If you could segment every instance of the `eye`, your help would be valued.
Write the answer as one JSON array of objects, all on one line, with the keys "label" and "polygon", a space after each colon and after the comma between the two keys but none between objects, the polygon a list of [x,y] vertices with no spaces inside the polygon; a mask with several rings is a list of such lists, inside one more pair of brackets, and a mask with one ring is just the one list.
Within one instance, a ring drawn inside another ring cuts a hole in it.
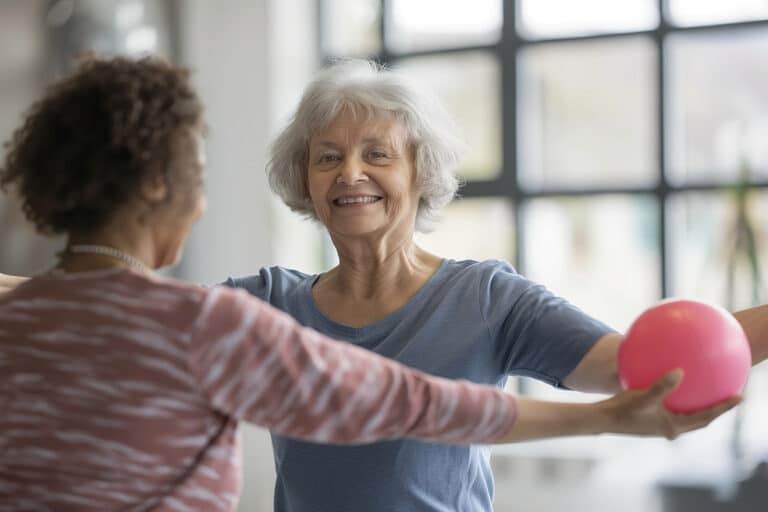
[{"label": "eye", "polygon": [[368,153],[369,158],[374,159],[380,159],[387,158],[387,153],[377,150],[373,150]]},{"label": "eye", "polygon": [[323,164],[336,162],[340,160],[340,155],[336,154],[328,153],[322,155],[317,159],[317,163]]}]

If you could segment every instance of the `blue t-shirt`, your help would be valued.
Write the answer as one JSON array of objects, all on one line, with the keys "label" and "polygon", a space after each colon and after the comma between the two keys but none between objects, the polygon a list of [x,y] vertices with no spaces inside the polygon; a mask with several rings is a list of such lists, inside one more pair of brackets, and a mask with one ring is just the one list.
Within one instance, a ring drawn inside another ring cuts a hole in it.
[{"label": "blue t-shirt", "polygon": [[[435,375],[503,387],[509,374],[530,376],[558,386],[599,338],[612,330],[550,292],[516,273],[507,262],[443,260],[438,270],[404,306],[383,320],[358,328],[342,325],[327,318],[315,305],[310,289],[319,277],[279,267],[264,268],[258,275],[226,281],[227,286],[243,288],[296,318],[301,323],[334,338],[344,340]],[[272,435],[276,468],[275,511],[280,512],[381,512],[404,511],[435,512],[492,512],[493,482],[487,446],[453,446],[409,440],[392,441],[352,447],[326,446]]]}]

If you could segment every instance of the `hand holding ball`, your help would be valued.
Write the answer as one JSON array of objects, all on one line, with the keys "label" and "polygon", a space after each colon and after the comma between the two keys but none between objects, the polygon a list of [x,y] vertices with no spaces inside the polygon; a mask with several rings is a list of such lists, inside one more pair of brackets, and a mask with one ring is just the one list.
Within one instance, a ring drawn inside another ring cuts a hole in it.
[{"label": "hand holding ball", "polygon": [[666,300],[642,313],[629,328],[619,350],[618,364],[621,383],[625,388],[634,389],[647,388],[670,371],[679,368],[685,372],[681,384],[663,400],[665,405],[670,411],[677,413],[689,413],[708,408],[741,392],[746,382],[751,364],[751,351],[743,329],[733,316],[723,309],[700,302],[685,300]]}]

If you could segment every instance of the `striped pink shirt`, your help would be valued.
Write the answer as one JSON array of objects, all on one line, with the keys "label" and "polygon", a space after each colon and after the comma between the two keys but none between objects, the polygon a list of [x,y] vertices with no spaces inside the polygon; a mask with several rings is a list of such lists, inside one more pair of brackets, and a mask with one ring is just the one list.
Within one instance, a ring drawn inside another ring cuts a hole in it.
[{"label": "striped pink shirt", "polygon": [[235,434],[238,420],[259,424],[285,436],[330,443],[362,443],[391,438],[410,437],[449,443],[481,443],[494,441],[509,431],[516,417],[515,399],[495,389],[432,378],[348,344],[335,343],[244,292],[219,287],[204,289],[157,277],[147,277],[124,269],[80,274],[50,273],[33,279],[0,298],[0,511],[144,511],[228,511],[234,509],[240,490],[239,452]]}]

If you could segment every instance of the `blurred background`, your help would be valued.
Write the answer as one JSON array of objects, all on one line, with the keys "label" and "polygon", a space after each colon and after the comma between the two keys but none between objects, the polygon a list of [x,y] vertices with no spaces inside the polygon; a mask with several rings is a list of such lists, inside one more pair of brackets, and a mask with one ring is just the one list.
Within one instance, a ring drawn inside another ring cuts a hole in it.
[{"label": "blurred background", "polygon": [[[327,239],[313,223],[300,220],[270,195],[263,172],[268,142],[289,116],[311,74],[329,58],[347,56],[373,57],[403,71],[435,91],[459,122],[471,149],[460,170],[468,182],[435,233],[418,236],[422,246],[448,258],[508,259],[520,270],[621,331],[645,308],[665,296],[683,296],[715,302],[733,310],[767,301],[765,275],[768,258],[768,0],[162,0],[0,0],[0,138],[7,140],[26,109],[50,81],[70,69],[77,55],[87,51],[105,55],[155,53],[190,67],[207,108],[209,212],[193,232],[183,264],[170,274],[207,285],[275,263],[315,273],[335,264]],[[752,373],[745,405],[701,431],[672,442],[607,436],[521,444],[495,449],[496,509],[527,511],[613,510],[646,512],[764,510],[768,485],[768,367]],[[51,267],[62,241],[40,238],[25,221],[15,198],[0,195],[0,272],[28,275]],[[271,511],[273,474],[269,437],[260,429],[246,428],[243,511]],[[594,400],[598,397],[559,392],[531,380],[513,379],[509,390],[545,399]]]}]

